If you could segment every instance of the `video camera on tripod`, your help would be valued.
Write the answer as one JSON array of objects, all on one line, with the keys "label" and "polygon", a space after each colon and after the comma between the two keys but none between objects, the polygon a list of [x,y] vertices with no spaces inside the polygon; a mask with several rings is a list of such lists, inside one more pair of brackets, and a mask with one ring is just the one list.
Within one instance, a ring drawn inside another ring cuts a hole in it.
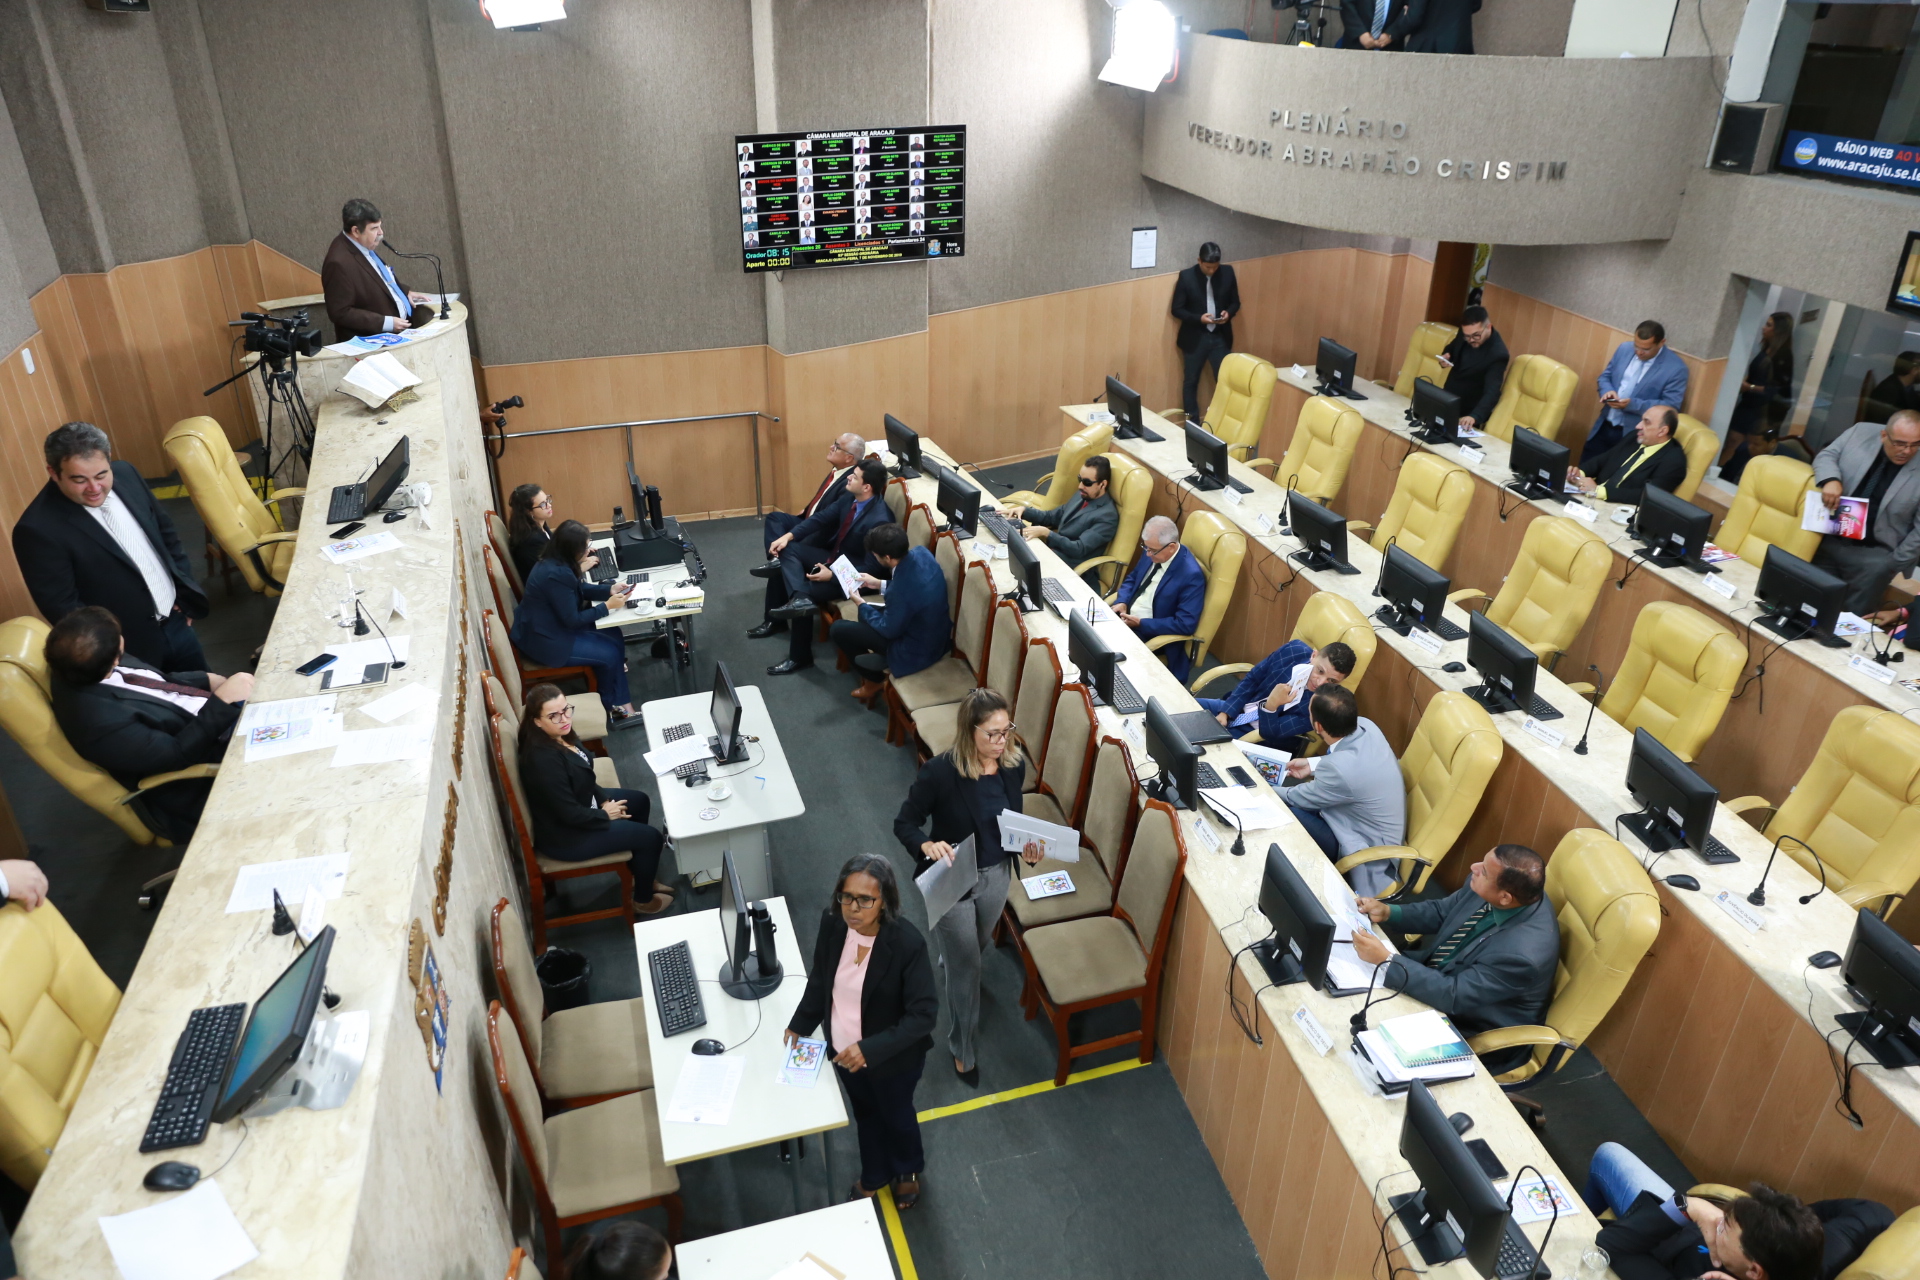
[{"label": "video camera on tripod", "polygon": [[[310,323],[308,310],[301,308],[288,318],[259,312],[242,312],[239,320],[229,322],[229,327],[245,326],[243,336],[245,351],[259,354],[259,360],[203,392],[208,398],[256,370],[260,376],[267,410],[262,432],[266,476],[277,477],[288,457],[297,452],[303,463],[310,463],[315,425],[298,383],[299,358],[317,356],[322,348],[321,331]],[[291,434],[277,460],[274,456],[274,432],[276,406]]]},{"label": "video camera on tripod", "polygon": [[289,317],[253,312],[242,312],[239,320],[229,322],[230,327],[246,326],[243,336],[245,351],[259,353],[263,361],[278,371],[289,357],[316,357],[322,346],[322,336],[319,329],[310,323],[308,310],[302,308]]}]

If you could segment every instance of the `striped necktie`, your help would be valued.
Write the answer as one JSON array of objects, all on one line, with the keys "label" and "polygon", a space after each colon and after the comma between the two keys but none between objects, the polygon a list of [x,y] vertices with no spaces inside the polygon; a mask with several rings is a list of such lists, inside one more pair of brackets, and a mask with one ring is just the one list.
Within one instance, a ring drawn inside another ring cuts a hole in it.
[{"label": "striped necktie", "polygon": [[1491,909],[1491,904],[1483,901],[1479,907],[1468,915],[1451,934],[1438,945],[1428,959],[1429,967],[1443,968],[1470,936]]}]

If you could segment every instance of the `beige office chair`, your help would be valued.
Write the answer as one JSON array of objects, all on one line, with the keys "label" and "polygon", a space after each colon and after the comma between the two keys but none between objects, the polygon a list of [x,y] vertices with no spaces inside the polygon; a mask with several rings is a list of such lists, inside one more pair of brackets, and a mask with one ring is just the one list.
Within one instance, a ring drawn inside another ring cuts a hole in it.
[{"label": "beige office chair", "polygon": [[[1528,528],[1508,578],[1484,611],[1487,618],[1529,647],[1549,669],[1583,627],[1612,566],[1612,554],[1605,541],[1579,521],[1565,516],[1536,518]],[[1468,589],[1452,593],[1448,598],[1457,603],[1486,596],[1482,591]]]},{"label": "beige office chair", "polygon": [[[1559,924],[1560,951],[1553,996],[1542,1025],[1505,1027],[1479,1033],[1468,1042],[1477,1055],[1522,1045],[1534,1046],[1531,1058],[1494,1079],[1504,1085],[1515,1085],[1563,1067],[1612,1008],[1658,933],[1662,906],[1646,871],[1624,845],[1597,829],[1575,829],[1564,836],[1547,862],[1544,891]],[[1521,1109],[1539,1115],[1539,1104],[1516,1098]]]},{"label": "beige office chair", "polygon": [[942,708],[950,718],[961,699],[984,680],[991,636],[992,613],[997,597],[989,568],[981,562],[968,565],[962,583],[954,633],[954,653],[920,671],[899,678],[889,677],[884,688],[889,714],[888,741],[907,743],[923,754],[926,745],[917,728],[916,713],[924,713],[930,726],[942,713],[933,709]]},{"label": "beige office chair", "polygon": [[1677,413],[1678,423],[1674,436],[1688,459],[1686,475],[1674,495],[1685,501],[1692,501],[1709,468],[1713,465],[1720,448],[1720,441],[1711,428],[1698,419],[1683,413]]},{"label": "beige office chair", "polygon": [[[1018,685],[1028,646],[1026,628],[1017,604],[1003,600],[992,607],[992,622],[982,685],[1000,692],[1010,707],[1017,706]],[[909,714],[917,740],[915,749],[923,760],[950,750],[955,741],[957,700],[953,702],[918,708]]]},{"label": "beige office chair", "polygon": [[[1629,732],[1642,727],[1684,761],[1693,761],[1716,729],[1746,666],[1746,648],[1731,632],[1697,610],[1677,602],[1659,600],[1644,607],[1636,618],[1627,652],[1598,708]],[[1576,692],[1590,696],[1595,686],[1581,681],[1568,686]]]},{"label": "beige office chair", "polygon": [[493,510],[489,509],[485,513],[487,543],[502,566],[506,577],[512,585],[515,600],[524,594],[524,582],[511,551],[511,538],[505,521]]},{"label": "beige office chair", "polygon": [[1768,545],[1774,545],[1804,560],[1811,560],[1820,545],[1822,534],[1801,528],[1804,491],[1812,486],[1812,467],[1806,463],[1776,454],[1753,457],[1741,474],[1735,499],[1714,539],[1715,544],[1757,567],[1763,566]]},{"label": "beige office chair", "polygon": [[1057,455],[1053,469],[1035,482],[1039,491],[1023,490],[1007,495],[1002,501],[1008,505],[1032,506],[1049,510],[1060,506],[1077,493],[1079,469],[1088,457],[1108,450],[1112,438],[1113,424],[1096,424],[1085,427],[1065,438]]},{"label": "beige office chair", "polygon": [[946,583],[949,620],[957,618],[958,607],[965,561],[958,536],[950,531],[934,535],[932,546],[936,561],[942,572]]},{"label": "beige office chair", "polygon": [[1263,432],[1278,373],[1268,361],[1244,352],[1234,352],[1224,357],[1218,369],[1214,394],[1200,425],[1227,444],[1230,456],[1243,462],[1256,450]]},{"label": "beige office chair", "polygon": [[1415,326],[1410,337],[1406,354],[1395,383],[1396,394],[1408,400],[1412,397],[1414,380],[1424,378],[1436,386],[1444,386],[1449,371],[1438,362],[1438,357],[1459,333],[1457,327],[1433,321],[1423,321]]},{"label": "beige office chair", "polygon": [[588,693],[566,695],[573,717],[574,730],[580,738],[598,750],[608,731],[607,711],[596,691],[597,683],[590,669],[582,667],[542,668],[523,667],[513,648],[506,628],[491,610],[482,610],[489,657],[494,674],[504,688],[511,704],[516,723],[524,700],[525,683],[556,682],[563,679],[586,678]]},{"label": "beige office chair", "polygon": [[1503,741],[1488,712],[1463,693],[1442,690],[1430,699],[1399,762],[1406,798],[1405,845],[1365,848],[1338,860],[1334,867],[1343,874],[1362,864],[1395,861],[1395,882],[1380,895],[1424,891],[1435,866],[1447,856],[1474,813],[1504,754]]},{"label": "beige office chair", "polygon": [[653,1075],[643,1001],[639,998],[604,1000],[549,1013],[522,917],[509,900],[502,896],[492,909],[490,937],[493,974],[501,1003],[512,1017],[540,1097],[572,1108],[586,1105],[653,1087]]},{"label": "beige office chair", "polygon": [[515,588],[512,578],[506,566],[511,564],[511,557],[501,557],[491,545],[484,545],[482,549],[484,565],[497,611],[504,625],[511,631],[522,592]]},{"label": "beige office chair", "polygon": [[[1326,396],[1313,396],[1303,404],[1285,454],[1273,473],[1274,482],[1284,488],[1297,488],[1305,496],[1323,504],[1331,503],[1343,487],[1365,426],[1361,413],[1343,400]],[[1249,466],[1273,465],[1271,459],[1254,459]]]},{"label": "beige office chair", "polygon": [[1119,740],[1107,736],[1094,750],[1092,771],[1084,793],[1081,818],[1074,824],[1081,831],[1079,860],[1070,864],[1047,856],[1030,868],[1023,863],[1016,868],[1021,879],[1066,872],[1073,886],[1072,892],[1033,900],[1020,890],[1010,894],[1005,915],[1016,934],[1029,928],[1107,912],[1112,904],[1112,884],[1118,881],[1124,860],[1125,842],[1138,812],[1138,785],[1126,747]]},{"label": "beige office chair", "polygon": [[1578,378],[1572,369],[1542,354],[1522,354],[1511,358],[1500,398],[1484,430],[1503,441],[1511,441],[1515,426],[1527,428],[1550,440],[1556,440],[1578,383]]},{"label": "beige office chair", "polygon": [[280,594],[292,561],[298,531],[282,529],[279,519],[266,506],[305,494],[305,488],[274,489],[264,503],[241,468],[242,455],[236,454],[219,424],[212,417],[196,416],[178,421],[164,436],[164,446],[209,534],[252,589],[272,597]]},{"label": "beige office chair", "polygon": [[895,523],[899,523],[904,525],[911,503],[905,481],[894,476],[887,484],[884,490],[883,498]]},{"label": "beige office chair", "polygon": [[[1064,682],[1060,659],[1050,639],[1038,638],[1029,641],[1024,656],[1018,695],[1013,704],[1013,718],[1026,756],[1031,760],[1043,760],[1048,744],[1054,708],[1060,688]],[[1031,793],[1039,788],[1040,768],[1027,768],[1023,781],[1023,791]]]},{"label": "beige office chair", "polygon": [[[1849,907],[1871,907],[1884,917],[1920,878],[1920,723],[1876,706],[1854,705],[1841,710],[1834,718],[1813,759],[1787,798],[1775,808],[1759,795],[1728,800],[1727,808],[1745,815],[1810,875],[1822,879]],[[1818,851],[1819,863],[1795,841],[1803,841]]]},{"label": "beige office chair", "polygon": [[[1369,620],[1351,601],[1329,590],[1312,595],[1302,610],[1290,639],[1302,640],[1317,650],[1336,641],[1346,642],[1355,654],[1355,669],[1340,682],[1351,690],[1356,690],[1375,656],[1378,645],[1377,633]],[[1254,666],[1248,663],[1219,664],[1191,681],[1188,689],[1197,695],[1206,687],[1228,677],[1237,679]],[[1259,730],[1255,727],[1242,736],[1248,741],[1259,742]]]},{"label": "beige office chair", "polygon": [[1077,682],[1064,685],[1057,693],[1044,760],[1028,762],[1042,776],[1039,787],[1023,799],[1023,812],[1061,826],[1077,826],[1084,792],[1091,771],[1098,724],[1088,689]]},{"label": "beige office chair", "polygon": [[924,504],[914,504],[909,510],[905,525],[910,547],[931,547],[935,534],[936,522],[929,508]]},{"label": "beige office chair", "polygon": [[1139,544],[1154,484],[1154,476],[1150,469],[1124,452],[1107,453],[1111,468],[1109,495],[1116,504],[1118,518],[1115,533],[1104,554],[1075,565],[1075,573],[1081,575],[1097,567],[1099,572],[1095,589],[1105,596],[1111,596],[1117,589]]},{"label": "beige office chair", "polygon": [[1475,484],[1471,474],[1463,467],[1431,452],[1417,451],[1407,457],[1400,470],[1390,502],[1377,527],[1361,521],[1348,521],[1349,529],[1373,529],[1372,546],[1384,554],[1389,541],[1430,567],[1439,571],[1450,554],[1472,502]]},{"label": "beige office chair", "polygon": [[1195,555],[1206,575],[1207,582],[1200,619],[1193,634],[1157,636],[1146,642],[1147,649],[1156,652],[1174,644],[1188,644],[1193,667],[1203,665],[1214,636],[1232,599],[1246,551],[1246,535],[1219,513],[1208,510],[1191,513],[1181,534],[1182,544]]}]

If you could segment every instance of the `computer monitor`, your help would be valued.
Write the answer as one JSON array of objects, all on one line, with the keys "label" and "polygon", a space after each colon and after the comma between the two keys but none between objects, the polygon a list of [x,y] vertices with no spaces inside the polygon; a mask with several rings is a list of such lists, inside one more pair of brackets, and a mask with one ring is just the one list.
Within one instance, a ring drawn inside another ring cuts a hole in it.
[{"label": "computer monitor", "polygon": [[1188,422],[1184,427],[1187,459],[1197,473],[1188,481],[1195,489],[1208,491],[1226,488],[1228,475],[1228,447],[1225,441],[1198,425]]},{"label": "computer monitor", "polygon": [[1452,444],[1458,441],[1458,424],[1461,413],[1461,398],[1422,377],[1414,381],[1411,407],[1408,412],[1409,420],[1419,438],[1434,444]]},{"label": "computer monitor", "polygon": [[1115,420],[1114,439],[1143,439],[1149,441],[1161,441],[1165,437],[1144,427],[1140,395],[1113,376],[1106,378],[1106,400]]},{"label": "computer monitor", "polygon": [[921,453],[918,433],[892,415],[888,414],[883,417],[884,433],[889,451],[894,455],[895,463],[894,473],[904,479],[914,479],[920,477]]},{"label": "computer monitor", "polygon": [[[1651,851],[1658,852],[1684,847],[1704,856],[1710,847],[1710,830],[1718,799],[1718,791],[1643,727],[1636,728],[1626,778],[1628,793],[1643,806],[1643,812],[1620,816],[1620,823],[1634,833]],[[1713,861],[1738,861],[1737,855],[1727,852]],[[1718,851],[1725,851],[1716,841],[1711,847]]]},{"label": "computer monitor", "polygon": [[1093,624],[1077,609],[1069,612],[1068,662],[1080,671],[1082,680],[1091,685],[1103,703],[1110,707],[1114,705],[1113,689],[1116,666],[1121,656],[1100,638]]},{"label": "computer monitor", "polygon": [[1365,400],[1364,396],[1354,391],[1353,384],[1357,358],[1354,352],[1329,338],[1319,337],[1315,370],[1320,383],[1316,394],[1337,396],[1355,400]]},{"label": "computer monitor", "polygon": [[745,735],[741,731],[743,708],[725,661],[717,661],[710,705],[710,715],[716,733],[708,740],[714,759],[722,764],[744,762],[749,756]]},{"label": "computer monitor", "polygon": [[1148,754],[1159,768],[1158,777],[1145,785],[1149,794],[1179,809],[1193,808],[1197,798],[1197,771],[1202,751],[1191,742],[1156,698],[1149,698],[1145,719],[1145,739]]},{"label": "computer monitor", "polygon": [[[1535,1250],[1520,1232],[1510,1229],[1511,1211],[1424,1082],[1416,1080],[1409,1086],[1399,1148],[1421,1184],[1421,1191],[1392,1196],[1389,1201],[1422,1261],[1433,1266],[1464,1256],[1482,1277],[1495,1277],[1503,1242],[1532,1255]],[[1527,1267],[1526,1275],[1539,1274],[1534,1267]]]},{"label": "computer monitor", "polygon": [[1826,647],[1845,648],[1848,642],[1835,636],[1834,629],[1847,590],[1844,581],[1774,545],[1768,546],[1755,592],[1762,614],[1758,624],[1790,641],[1809,637]]},{"label": "computer monitor", "polygon": [[1708,537],[1711,515],[1707,510],[1679,498],[1667,490],[1648,485],[1633,519],[1634,535],[1647,549],[1646,558],[1649,563],[1664,568],[1685,567],[1697,573],[1719,572],[1716,568],[1704,563],[1700,557]]},{"label": "computer monitor", "polygon": [[1482,683],[1465,692],[1490,713],[1518,711],[1543,719],[1559,718],[1560,713],[1534,697],[1539,660],[1532,650],[1479,612],[1469,613],[1469,633],[1466,663],[1481,676]]},{"label": "computer monitor", "polygon": [[1328,912],[1277,844],[1270,844],[1258,905],[1274,929],[1273,937],[1254,944],[1252,950],[1274,986],[1305,982],[1312,987],[1323,987],[1335,928]]},{"label": "computer monitor", "polygon": [[1865,1013],[1843,1013],[1835,1019],[1884,1067],[1895,1070],[1920,1064],[1920,984],[1920,951],[1866,908],[1860,908],[1842,969],[1850,991],[1867,1009]]},{"label": "computer monitor", "polygon": [[299,1057],[323,993],[327,963],[335,937],[334,927],[326,925],[255,1003],[244,1030],[235,1047],[221,1093],[210,1115],[215,1122],[224,1123],[238,1116],[262,1096]]},{"label": "computer monitor", "polygon": [[625,463],[634,521],[638,523],[637,532],[642,540],[647,540],[659,537],[663,531],[664,523],[660,510],[658,490],[649,488],[642,483],[630,459]]},{"label": "computer monitor", "polygon": [[1045,599],[1042,565],[1029,540],[1022,536],[1015,536],[1006,543],[1010,565],[1025,612],[1037,611]]},{"label": "computer monitor", "polygon": [[1360,571],[1348,561],[1346,519],[1296,490],[1288,490],[1289,522],[1292,534],[1303,544],[1303,550],[1289,554],[1289,559],[1296,559],[1306,568],[1354,575]]},{"label": "computer monitor", "polygon": [[978,515],[982,495],[980,489],[957,470],[939,468],[936,507],[948,522],[946,527],[967,537],[976,536]]},{"label": "computer monitor", "polygon": [[717,978],[724,993],[742,1000],[758,1000],[779,987],[783,970],[772,945],[772,926],[764,903],[749,903],[744,893],[731,849],[723,851],[721,874],[721,902],[717,914],[723,935],[726,956]]},{"label": "computer monitor", "polygon": [[382,508],[408,476],[410,465],[410,439],[403,434],[389,453],[378,465],[366,483],[363,510],[369,514]]},{"label": "computer monitor", "polygon": [[1526,428],[1515,426],[1510,447],[1510,466],[1514,478],[1510,488],[1526,497],[1538,500],[1565,501],[1565,483],[1571,460],[1570,449]]},{"label": "computer monitor", "polygon": [[1439,632],[1450,584],[1450,580],[1395,543],[1386,548],[1378,592],[1389,602],[1376,613],[1379,620],[1398,634],[1406,636],[1416,624],[1426,630]]}]

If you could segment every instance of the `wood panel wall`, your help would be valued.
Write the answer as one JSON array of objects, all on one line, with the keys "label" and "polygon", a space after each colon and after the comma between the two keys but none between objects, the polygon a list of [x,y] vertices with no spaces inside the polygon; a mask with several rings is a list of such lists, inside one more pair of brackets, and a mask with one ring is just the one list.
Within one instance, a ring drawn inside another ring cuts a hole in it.
[{"label": "wood panel wall", "polygon": [[[45,435],[71,417],[64,392],[47,358],[42,335],[37,333],[0,362],[0,450],[13,461],[0,469],[0,525],[8,531],[43,485],[45,478],[41,449]],[[0,619],[35,613],[12,553],[10,539],[0,539]],[[27,373],[23,349],[31,349],[36,372]]]}]

